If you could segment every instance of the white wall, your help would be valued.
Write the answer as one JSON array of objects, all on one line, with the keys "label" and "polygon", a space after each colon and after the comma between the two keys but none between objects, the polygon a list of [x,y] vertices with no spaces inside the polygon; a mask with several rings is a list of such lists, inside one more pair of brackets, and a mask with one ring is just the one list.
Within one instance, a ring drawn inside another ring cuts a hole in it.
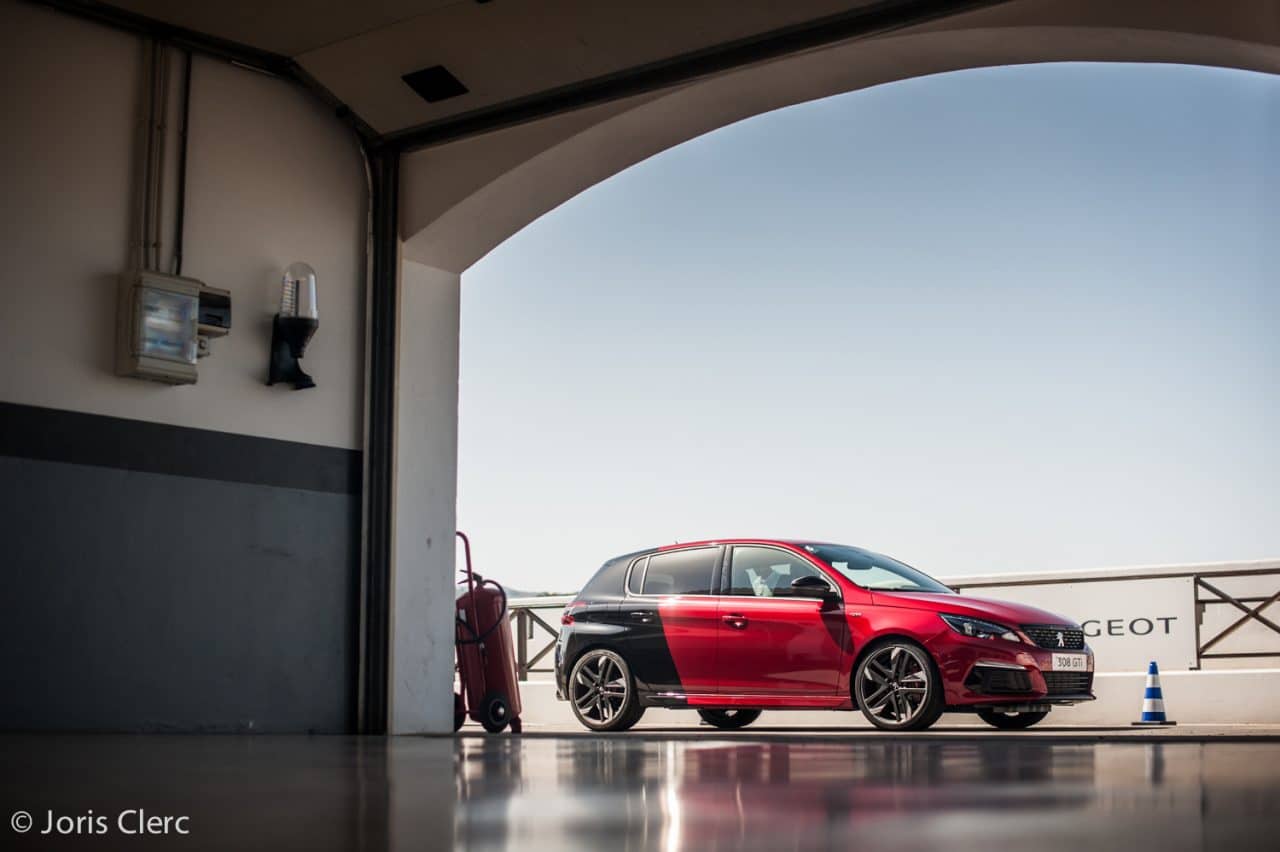
[{"label": "white wall", "polygon": [[397,338],[391,641],[390,658],[389,731],[394,734],[451,732],[454,665],[454,612],[460,275],[406,261],[401,268]]},{"label": "white wall", "polygon": [[[200,360],[198,385],[171,387],[113,375],[116,277],[127,263],[142,52],[141,39],[32,4],[4,3],[0,10],[0,111],[6,122],[0,138],[0,184],[4,189],[0,244],[5,262],[0,287],[0,400],[346,448],[361,447],[364,261],[367,193],[356,137],[308,93],[294,84],[197,56],[192,91],[184,274],[232,292],[234,320],[231,335],[213,342],[213,356]],[[303,363],[319,386],[306,391],[264,386],[272,315],[277,306],[279,273],[294,260],[305,260],[318,270],[321,324]],[[181,61],[173,56],[171,86],[180,84]],[[171,242],[173,206],[168,207],[163,239]],[[170,109],[171,136],[176,136],[180,115]],[[170,167],[178,160],[176,143],[166,153]]]},{"label": "white wall", "polygon": [[[1044,607],[1070,618],[1100,620],[1104,631],[1108,620],[1116,619],[1123,634],[1087,639],[1096,656],[1095,701],[1055,710],[1051,719],[1053,725],[1126,725],[1140,716],[1149,660],[1159,661],[1165,705],[1171,719],[1186,724],[1221,725],[1280,724],[1280,670],[1268,656],[1203,661],[1201,670],[1187,670],[1195,655],[1195,598],[1214,599],[1212,593],[1192,588],[1192,577],[1198,575],[1228,595],[1267,599],[1280,587],[1280,558],[1247,562],[1172,565],[940,578],[963,593]],[[567,703],[556,700],[553,675],[538,670],[522,685],[523,721],[534,729],[577,727]],[[1280,653],[1280,636],[1254,621],[1230,636],[1215,652]],[[834,727],[867,727],[860,714],[796,711],[770,714],[764,725]],[[1206,607],[1199,635],[1205,642],[1243,614],[1226,603]],[[572,601],[572,596],[512,599],[511,606],[539,607],[538,615],[549,624],[556,624],[557,611]],[[642,725],[696,727],[697,716],[686,711],[648,710]],[[1137,617],[1158,622],[1150,634],[1134,635],[1126,627]],[[944,715],[942,726],[981,725],[972,715]],[[530,645],[531,655],[551,638],[539,629]],[[1159,617],[1176,617],[1167,636],[1159,628]],[[1263,615],[1275,620],[1280,604],[1264,609]],[[539,667],[551,666],[545,657]]]}]

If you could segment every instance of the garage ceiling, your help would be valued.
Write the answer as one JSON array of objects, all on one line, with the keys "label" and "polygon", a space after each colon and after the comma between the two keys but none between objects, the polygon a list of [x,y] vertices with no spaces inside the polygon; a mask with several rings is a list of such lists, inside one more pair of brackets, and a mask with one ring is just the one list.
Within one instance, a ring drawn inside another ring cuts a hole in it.
[{"label": "garage ceiling", "polygon": [[[389,134],[633,68],[870,6],[910,5],[892,0],[554,0],[365,0],[356,4],[350,0],[117,0],[109,5],[162,22],[290,57],[380,134]],[[400,79],[407,73],[442,64],[468,88],[467,94],[429,104]]]}]

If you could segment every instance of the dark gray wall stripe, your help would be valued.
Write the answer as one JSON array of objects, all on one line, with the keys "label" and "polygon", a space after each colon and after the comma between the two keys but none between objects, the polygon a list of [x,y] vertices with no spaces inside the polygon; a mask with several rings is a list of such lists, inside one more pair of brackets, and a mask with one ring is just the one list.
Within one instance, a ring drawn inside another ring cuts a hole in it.
[{"label": "dark gray wall stripe", "polygon": [[360,536],[360,497],[348,494],[272,488],[268,486],[0,456],[0,541],[4,541],[4,586],[0,598],[0,731],[200,731],[349,733],[354,730],[358,656],[357,597]]},{"label": "dark gray wall stripe", "polygon": [[91,414],[0,402],[0,455],[191,477],[344,494],[360,494],[363,461],[359,451]]}]

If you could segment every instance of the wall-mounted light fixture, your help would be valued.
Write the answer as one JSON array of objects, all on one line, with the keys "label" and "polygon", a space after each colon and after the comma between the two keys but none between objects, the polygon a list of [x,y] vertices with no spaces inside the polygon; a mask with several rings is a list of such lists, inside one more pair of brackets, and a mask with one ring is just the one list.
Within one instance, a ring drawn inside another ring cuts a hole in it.
[{"label": "wall-mounted light fixture", "polygon": [[304,262],[292,263],[285,271],[282,280],[280,311],[274,316],[268,380],[267,384],[272,385],[278,382],[291,382],[296,390],[315,387],[314,379],[302,370],[298,360],[302,358],[306,347],[318,327],[318,318],[316,296],[316,274],[313,268]]}]

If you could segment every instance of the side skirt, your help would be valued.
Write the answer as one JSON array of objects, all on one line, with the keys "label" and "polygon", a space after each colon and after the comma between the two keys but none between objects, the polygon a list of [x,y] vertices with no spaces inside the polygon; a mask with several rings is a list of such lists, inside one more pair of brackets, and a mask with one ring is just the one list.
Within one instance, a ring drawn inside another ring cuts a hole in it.
[{"label": "side skirt", "polygon": [[641,693],[641,705],[648,707],[683,708],[742,708],[788,710],[855,710],[851,697],[835,694],[822,696],[804,695],[777,696],[667,693]]}]

